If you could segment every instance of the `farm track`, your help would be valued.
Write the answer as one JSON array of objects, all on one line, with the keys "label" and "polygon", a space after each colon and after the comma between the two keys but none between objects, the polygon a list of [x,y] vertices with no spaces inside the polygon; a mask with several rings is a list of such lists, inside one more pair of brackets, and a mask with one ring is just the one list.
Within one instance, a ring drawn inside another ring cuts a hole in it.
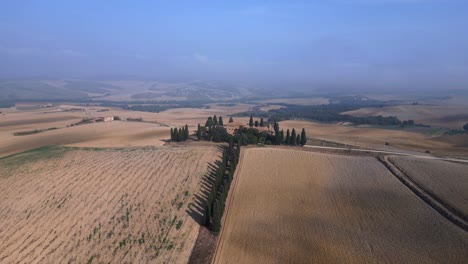
[{"label": "farm track", "polygon": [[66,149],[53,149],[49,151],[56,154],[46,158],[26,160],[28,153],[0,160],[0,193],[3,199],[0,203],[0,263],[85,263],[91,259],[97,262],[187,262],[198,232],[198,224],[185,212],[193,194],[198,192],[200,179],[207,172],[207,163],[216,159],[218,152],[215,146],[181,146],[146,149],[111,150],[98,151]]},{"label": "farm track", "polygon": [[383,156],[385,157],[379,157],[378,159],[390,172],[416,195],[436,211],[448,220],[465,231],[468,231],[468,223],[466,219],[468,218],[465,214],[442,199],[433,192],[427,188],[412,179],[412,177],[400,167],[389,159],[390,158]]}]

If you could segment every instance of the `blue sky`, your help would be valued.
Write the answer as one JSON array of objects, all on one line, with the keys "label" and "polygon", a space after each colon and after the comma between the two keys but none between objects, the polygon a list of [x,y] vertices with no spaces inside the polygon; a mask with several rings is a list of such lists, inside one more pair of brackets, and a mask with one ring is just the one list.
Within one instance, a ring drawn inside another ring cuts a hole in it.
[{"label": "blue sky", "polygon": [[229,4],[224,1],[2,1],[0,12],[0,77],[43,76],[83,78],[102,75],[141,76],[157,79],[181,79],[233,80],[251,82],[309,83],[316,86],[371,87],[395,87],[468,88],[468,1],[456,0],[326,0],[322,1],[233,1]]}]

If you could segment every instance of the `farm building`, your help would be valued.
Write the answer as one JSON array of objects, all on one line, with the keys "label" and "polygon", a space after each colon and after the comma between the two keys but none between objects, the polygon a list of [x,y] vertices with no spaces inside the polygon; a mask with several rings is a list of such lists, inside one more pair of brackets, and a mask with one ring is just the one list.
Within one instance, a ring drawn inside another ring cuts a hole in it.
[{"label": "farm building", "polygon": [[93,122],[109,122],[114,120],[114,117],[112,116],[108,116],[104,117],[97,117],[90,120]]},{"label": "farm building", "polygon": [[[234,121],[236,122],[228,123],[225,125],[226,129],[229,134],[233,135],[237,132],[239,128],[245,127],[249,127],[248,125],[238,121]],[[256,129],[260,132],[266,132],[270,134],[272,134],[272,133],[271,129],[265,126],[263,127],[251,127],[255,129]]]},{"label": "farm building", "polygon": [[226,129],[229,134],[234,135],[238,129],[243,127],[247,126],[247,125],[241,122],[237,121],[234,122],[225,124]]}]

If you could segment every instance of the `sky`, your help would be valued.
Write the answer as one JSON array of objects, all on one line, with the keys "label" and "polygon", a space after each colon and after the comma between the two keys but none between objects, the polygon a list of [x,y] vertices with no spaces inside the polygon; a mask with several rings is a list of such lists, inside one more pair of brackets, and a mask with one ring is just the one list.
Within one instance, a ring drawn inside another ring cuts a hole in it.
[{"label": "sky", "polygon": [[40,76],[59,78],[134,78],[139,77],[174,80],[226,80],[326,87],[411,89],[418,88],[451,89],[468,89],[468,0],[355,0],[287,1],[183,1],[35,1],[18,0],[0,2],[0,78]]}]

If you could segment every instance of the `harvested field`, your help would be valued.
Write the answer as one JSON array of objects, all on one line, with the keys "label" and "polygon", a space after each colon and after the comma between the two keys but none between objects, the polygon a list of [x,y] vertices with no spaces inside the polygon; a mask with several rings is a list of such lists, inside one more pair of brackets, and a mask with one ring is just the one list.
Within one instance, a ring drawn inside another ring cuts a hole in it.
[{"label": "harvested field", "polygon": [[209,144],[201,145],[195,144],[187,146],[148,148],[110,149],[82,149],[58,147],[40,149],[0,159],[0,241],[0,263],[182,263],[187,262],[198,234],[199,226],[186,211],[190,206],[194,194],[198,193],[200,188],[200,180],[207,172],[208,164],[219,158],[217,146]]},{"label": "harvested field", "polygon": [[[307,121],[302,121],[293,120],[289,121],[284,121],[280,122],[280,127],[286,130],[287,128],[306,129],[307,136],[325,140],[332,141],[343,144],[347,144],[364,148],[401,151],[402,150],[422,152],[429,150],[433,153],[444,155],[455,155],[468,156],[468,148],[465,146],[468,139],[467,135],[452,136],[432,137],[419,133],[401,130],[394,130],[379,128],[347,126],[349,125],[330,124]],[[384,146],[385,142],[389,142],[390,146]]]},{"label": "harvested field", "polygon": [[121,147],[144,146],[157,146],[165,143],[161,140],[169,138],[170,130],[168,127],[162,127],[155,124],[137,122],[133,122],[113,121],[115,122],[95,123],[63,128],[19,137],[14,135],[10,129],[4,130],[0,130],[0,157],[28,150],[45,146],[58,145],[65,145],[85,147]]},{"label": "harvested field", "polygon": [[409,157],[404,157],[397,156],[393,157],[390,157],[390,161],[394,164],[415,182],[435,195],[464,215],[468,217],[468,165],[464,164],[438,160],[428,160]]},{"label": "harvested field", "polygon": [[317,153],[299,150],[272,148],[248,148],[243,151],[237,173],[237,181],[232,191],[232,195],[215,258],[215,263],[464,263],[468,257],[468,234],[444,218],[416,196],[392,175],[387,169],[374,158]]},{"label": "harvested field", "polygon": [[385,116],[395,116],[402,120],[413,120],[417,123],[419,123],[441,127],[455,129],[461,129],[464,124],[468,122],[468,106],[446,106],[424,105],[401,105],[397,106],[375,107],[367,108],[363,108],[356,110],[346,112],[343,114],[347,114],[360,117],[363,116],[376,116],[380,115]]}]

